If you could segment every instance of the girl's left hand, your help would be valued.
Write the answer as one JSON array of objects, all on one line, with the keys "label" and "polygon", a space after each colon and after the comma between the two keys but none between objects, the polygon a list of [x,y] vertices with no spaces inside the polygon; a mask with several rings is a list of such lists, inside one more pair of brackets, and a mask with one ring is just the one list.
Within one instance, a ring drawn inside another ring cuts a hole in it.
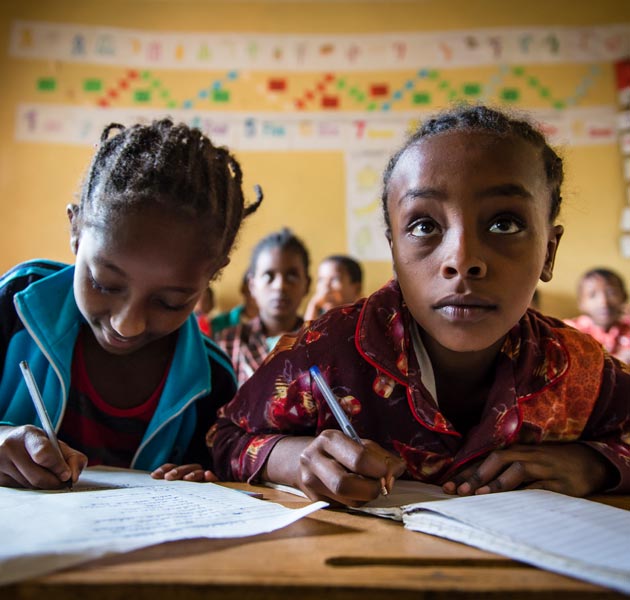
[{"label": "girl's left hand", "polygon": [[602,490],[614,484],[616,473],[614,466],[602,455],[585,444],[575,443],[550,443],[537,445],[515,445],[505,449],[494,451],[481,461],[467,467],[443,484],[443,489],[446,493],[462,495],[483,494],[513,490],[517,488],[536,489],[543,489],[578,497],[582,497]]},{"label": "girl's left hand", "polygon": [[215,482],[219,480],[211,470],[204,470],[200,464],[177,465],[172,463],[165,463],[151,473],[151,477],[155,479],[162,479],[171,481],[180,480],[198,482]]}]

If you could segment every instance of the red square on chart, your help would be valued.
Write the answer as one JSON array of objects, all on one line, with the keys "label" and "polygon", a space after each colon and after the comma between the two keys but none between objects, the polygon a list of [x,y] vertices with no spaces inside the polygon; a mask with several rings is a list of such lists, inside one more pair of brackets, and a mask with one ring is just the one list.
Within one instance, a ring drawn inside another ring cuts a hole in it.
[{"label": "red square on chart", "polygon": [[286,91],[286,79],[275,78],[277,79],[270,79],[268,82],[268,87],[270,91]]},{"label": "red square on chart", "polygon": [[373,97],[380,97],[388,95],[388,84],[375,84],[370,86],[370,95]]},{"label": "red square on chart", "polygon": [[630,87],[630,59],[626,59],[615,63],[616,78],[617,82],[617,91],[627,87]]}]

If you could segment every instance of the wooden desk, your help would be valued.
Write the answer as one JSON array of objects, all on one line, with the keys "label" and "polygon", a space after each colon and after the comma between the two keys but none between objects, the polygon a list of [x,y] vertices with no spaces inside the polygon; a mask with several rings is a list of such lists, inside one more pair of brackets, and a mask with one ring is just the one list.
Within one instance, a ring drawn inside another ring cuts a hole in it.
[{"label": "wooden desk", "polygon": [[[87,563],[82,566],[0,589],[0,599],[13,600],[156,600],[167,599],[182,600],[215,599],[228,600],[269,599],[382,600],[478,598],[597,599],[626,597],[600,587],[517,563],[508,559],[456,543],[404,529],[400,523],[378,518],[332,510],[323,510],[274,533],[247,538],[214,540],[200,539],[164,544]],[[274,490],[231,484],[235,487],[263,491],[264,497],[295,508],[305,503],[300,498]],[[630,497],[618,498],[610,497],[607,502],[630,510]]]}]

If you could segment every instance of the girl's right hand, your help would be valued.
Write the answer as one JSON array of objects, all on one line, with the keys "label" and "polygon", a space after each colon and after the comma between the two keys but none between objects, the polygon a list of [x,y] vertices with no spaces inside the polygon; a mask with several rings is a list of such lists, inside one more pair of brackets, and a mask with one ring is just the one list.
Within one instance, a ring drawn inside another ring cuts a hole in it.
[{"label": "girl's right hand", "polygon": [[[283,455],[299,449],[300,439],[302,447],[299,457],[299,464],[295,464],[294,480],[292,484],[300,488],[310,499],[321,500],[357,507],[378,497],[384,486],[389,493],[396,479],[405,472],[405,462],[370,440],[363,440],[363,446],[337,430],[325,430],[315,438],[292,438],[296,441],[291,444],[291,438],[286,438],[280,441],[272,452],[273,463],[277,464],[283,457],[273,455],[277,449]],[[266,476],[270,475],[269,465]],[[270,481],[279,481],[274,478]]]},{"label": "girl's right hand", "polygon": [[77,481],[80,474],[87,464],[87,457],[82,453],[71,448],[63,442],[59,441],[63,459],[58,454],[43,430],[31,425],[25,425],[16,427],[0,426],[0,486],[42,489],[59,489],[64,487],[71,478],[73,483]]}]

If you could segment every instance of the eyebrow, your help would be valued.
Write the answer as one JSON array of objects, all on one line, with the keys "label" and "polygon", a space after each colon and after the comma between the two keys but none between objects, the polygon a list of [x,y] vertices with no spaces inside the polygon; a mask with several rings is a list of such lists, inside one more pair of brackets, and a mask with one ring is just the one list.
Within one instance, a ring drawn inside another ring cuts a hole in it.
[{"label": "eyebrow", "polygon": [[407,200],[421,199],[425,198],[430,199],[446,200],[447,196],[446,192],[437,188],[425,187],[420,188],[413,188],[405,192],[403,196],[399,200],[399,204]]},{"label": "eyebrow", "polygon": [[495,197],[499,196],[508,197],[518,197],[526,199],[530,199],[534,196],[526,188],[519,184],[508,183],[489,187],[490,188],[485,189],[478,195],[483,198],[488,197]]},{"label": "eyebrow", "polygon": [[[504,197],[511,197],[527,199],[533,198],[533,195],[526,188],[519,184],[507,183],[485,188],[476,195],[481,198]],[[403,196],[399,199],[399,203],[409,200],[422,199],[428,199],[445,200],[449,197],[445,191],[437,188],[427,187],[415,188],[407,190]]]},{"label": "eyebrow", "polygon": [[[101,266],[110,270],[125,278],[128,277],[126,272],[116,265],[108,261],[95,258],[95,262]],[[189,287],[167,286],[161,289],[161,291],[174,292],[189,295],[194,293],[197,291],[196,288]]]}]

